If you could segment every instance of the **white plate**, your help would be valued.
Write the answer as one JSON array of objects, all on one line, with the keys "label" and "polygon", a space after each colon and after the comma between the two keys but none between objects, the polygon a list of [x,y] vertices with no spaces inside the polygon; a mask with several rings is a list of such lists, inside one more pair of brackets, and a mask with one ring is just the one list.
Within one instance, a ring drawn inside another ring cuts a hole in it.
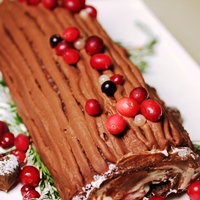
[{"label": "white plate", "polygon": [[[145,74],[144,75],[146,82],[155,87],[157,90],[160,96],[166,103],[168,105],[177,107],[181,112],[184,119],[184,124],[185,128],[190,134],[192,140],[199,140],[200,120],[200,94],[199,90],[200,86],[200,68],[196,63],[178,43],[155,17],[147,7],[141,0],[117,0],[88,0],[86,4],[94,5],[98,11],[98,17],[101,23],[111,37],[116,41],[120,41],[125,44],[134,45],[142,45],[146,40],[146,35],[135,25],[138,21],[147,25],[159,40],[158,44],[156,46],[156,54],[148,58],[149,65]],[[0,192],[0,200],[21,200],[22,198],[20,194],[20,185],[19,185],[7,194],[3,192]],[[170,198],[171,199],[188,200],[187,194],[180,197]]]}]

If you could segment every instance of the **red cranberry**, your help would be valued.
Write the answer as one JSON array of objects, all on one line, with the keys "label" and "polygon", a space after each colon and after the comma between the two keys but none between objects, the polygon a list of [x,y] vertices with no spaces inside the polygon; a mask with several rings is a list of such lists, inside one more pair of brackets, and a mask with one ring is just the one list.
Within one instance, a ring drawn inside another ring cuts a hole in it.
[{"label": "red cranberry", "polygon": [[8,126],[5,122],[1,121],[0,122],[0,139],[2,137],[4,133],[9,132],[9,130]]},{"label": "red cranberry", "polygon": [[7,133],[4,133],[0,140],[0,146],[5,149],[6,149],[10,148],[14,146],[15,137],[13,133],[9,132],[5,132]]},{"label": "red cranberry", "polygon": [[24,166],[20,173],[19,178],[21,183],[24,184],[30,184],[34,186],[34,187],[37,186],[40,180],[40,175],[39,171],[36,167],[27,165],[25,166]]},{"label": "red cranberry", "polygon": [[188,187],[187,192],[187,193],[190,199],[191,200],[199,200],[200,198],[200,180],[196,180],[192,182],[191,183]]},{"label": "red cranberry", "polygon": [[63,6],[69,10],[71,12],[75,12],[75,13],[80,11],[84,6],[85,2],[82,0],[64,0],[63,2]]},{"label": "red cranberry", "polygon": [[16,150],[11,151],[11,154],[15,155],[22,166],[24,164],[26,159],[26,155],[24,151],[19,150],[15,149]]},{"label": "red cranberry", "polygon": [[137,87],[133,89],[130,93],[129,97],[135,99],[139,104],[142,103],[146,98],[147,100],[148,95],[147,90],[143,87]]},{"label": "red cranberry", "polygon": [[39,192],[38,192],[35,190],[31,190],[29,191],[23,196],[23,200],[30,200],[35,198],[39,198],[40,196]]},{"label": "red cranberry", "polygon": [[100,114],[102,110],[101,111],[101,107],[99,103],[96,99],[89,99],[88,101],[87,99],[85,106],[85,110],[88,114],[93,116],[96,115]]},{"label": "red cranberry", "polygon": [[40,0],[26,0],[27,4],[33,6],[37,6],[40,2]]},{"label": "red cranberry", "polygon": [[85,7],[84,8],[89,15],[90,16],[94,18],[98,17],[97,16],[97,11],[94,7],[89,5],[85,5]]},{"label": "red cranberry", "polygon": [[122,132],[125,128],[126,127],[126,123],[125,119],[120,115],[118,114],[114,114],[112,115],[107,119],[106,123],[106,127],[109,132],[113,134],[118,134]]},{"label": "red cranberry", "polygon": [[161,117],[162,115],[162,109],[160,105],[155,101],[151,99],[147,99],[142,102],[140,107],[141,113],[146,119],[151,121],[154,122],[158,121]]},{"label": "red cranberry", "polygon": [[85,44],[85,48],[86,52],[90,55],[92,55],[102,52],[103,48],[104,48],[104,44],[102,39],[99,37],[95,35],[91,35],[93,36],[88,37]]},{"label": "red cranberry", "polygon": [[65,41],[62,41],[56,45],[55,50],[56,54],[60,56],[62,56],[68,47],[69,48],[73,48],[73,44]]},{"label": "red cranberry", "polygon": [[57,5],[57,0],[42,0],[42,3],[45,8],[52,9],[56,7]]},{"label": "red cranberry", "polygon": [[110,80],[116,84],[117,85],[121,85],[123,82],[123,76],[119,74],[116,74],[112,76],[111,75]]},{"label": "red cranberry", "polygon": [[16,150],[17,149],[22,151],[26,151],[28,149],[30,142],[29,137],[25,134],[21,133],[17,135],[15,141]]},{"label": "red cranberry", "polygon": [[76,41],[79,37],[80,36],[80,32],[78,28],[74,27],[70,27],[66,28],[63,32],[63,35],[62,36],[64,40],[68,42],[72,42]]},{"label": "red cranberry", "polygon": [[35,190],[35,187],[33,185],[29,184],[26,184],[22,186],[20,191],[21,191],[22,196],[23,196],[28,192],[32,190]]},{"label": "red cranberry", "polygon": [[90,60],[90,64],[92,68],[99,70],[104,70],[108,69],[111,65],[112,63],[111,59],[108,55],[100,53],[93,55]]},{"label": "red cranberry", "polygon": [[116,107],[119,113],[124,116],[128,117],[132,117],[136,115],[139,112],[140,108],[139,104],[133,99],[127,97],[123,97],[125,98],[122,98],[117,102]]},{"label": "red cranberry", "polygon": [[63,55],[63,58],[67,64],[72,65],[77,63],[79,59],[79,55],[78,51],[72,48],[68,48],[68,50],[67,48]]}]

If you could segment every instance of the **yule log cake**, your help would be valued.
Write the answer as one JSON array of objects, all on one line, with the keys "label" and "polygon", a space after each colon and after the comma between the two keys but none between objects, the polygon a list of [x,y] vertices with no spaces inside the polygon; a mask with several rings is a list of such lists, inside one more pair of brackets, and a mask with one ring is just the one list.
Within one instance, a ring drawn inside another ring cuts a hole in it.
[{"label": "yule log cake", "polygon": [[43,161],[50,171],[62,200],[77,199],[109,199],[120,200],[141,199],[145,196],[152,196],[157,195],[165,197],[171,193],[177,193],[185,191],[190,182],[197,177],[200,171],[199,159],[186,130],[185,130],[177,117],[169,110],[158,96],[153,88],[147,85],[137,67],[129,61],[123,48],[112,41],[95,18],[90,16],[86,12],[72,13],[61,6],[51,10],[45,8],[41,5],[35,6],[28,6],[24,3],[4,0],[0,7],[0,33],[1,37],[0,60],[0,68],[23,120]]}]

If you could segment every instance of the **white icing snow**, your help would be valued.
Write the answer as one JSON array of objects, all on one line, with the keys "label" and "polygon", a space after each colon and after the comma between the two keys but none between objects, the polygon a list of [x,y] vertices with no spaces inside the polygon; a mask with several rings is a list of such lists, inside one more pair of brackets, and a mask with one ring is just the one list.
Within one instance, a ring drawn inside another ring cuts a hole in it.
[{"label": "white icing snow", "polygon": [[12,172],[16,169],[19,164],[16,156],[12,155],[8,155],[4,157],[2,157],[4,158],[0,160],[0,175],[3,175],[8,174]]}]

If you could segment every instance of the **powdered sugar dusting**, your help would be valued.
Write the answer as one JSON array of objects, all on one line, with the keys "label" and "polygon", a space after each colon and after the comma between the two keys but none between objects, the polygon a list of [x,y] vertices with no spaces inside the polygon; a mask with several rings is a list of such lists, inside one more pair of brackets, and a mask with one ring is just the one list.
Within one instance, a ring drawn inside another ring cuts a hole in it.
[{"label": "powdered sugar dusting", "polygon": [[19,165],[19,163],[16,156],[12,155],[8,155],[4,157],[0,160],[0,175],[4,175],[12,173]]}]

